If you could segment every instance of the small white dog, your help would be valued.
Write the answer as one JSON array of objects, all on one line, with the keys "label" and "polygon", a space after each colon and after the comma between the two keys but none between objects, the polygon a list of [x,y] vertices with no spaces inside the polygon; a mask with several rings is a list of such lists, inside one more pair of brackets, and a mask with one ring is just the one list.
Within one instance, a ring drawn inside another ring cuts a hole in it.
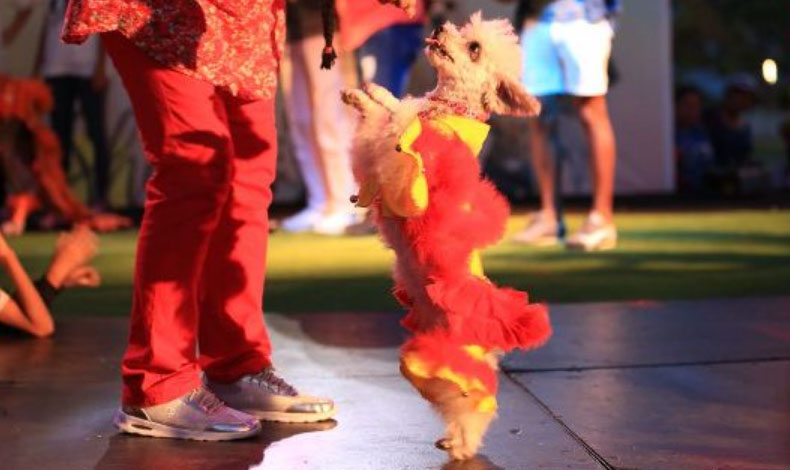
[{"label": "small white dog", "polygon": [[342,99],[362,114],[353,149],[353,171],[360,188],[357,205],[372,207],[382,236],[397,254],[394,277],[396,297],[409,311],[402,324],[415,335],[401,349],[401,372],[438,411],[446,423],[445,436],[436,443],[454,459],[470,458],[476,453],[489,424],[496,414],[497,352],[538,346],[547,340],[551,330],[545,306],[528,303],[526,293],[493,285],[483,274],[479,250],[499,240],[504,233],[509,207],[490,182],[481,179],[476,158],[489,129],[484,123],[491,113],[534,117],[539,111],[539,103],[520,86],[521,51],[511,24],[506,20],[484,21],[478,11],[461,29],[449,23],[437,28],[427,40],[425,54],[438,75],[438,86],[424,97],[399,100],[383,88],[370,84],[342,92]]}]

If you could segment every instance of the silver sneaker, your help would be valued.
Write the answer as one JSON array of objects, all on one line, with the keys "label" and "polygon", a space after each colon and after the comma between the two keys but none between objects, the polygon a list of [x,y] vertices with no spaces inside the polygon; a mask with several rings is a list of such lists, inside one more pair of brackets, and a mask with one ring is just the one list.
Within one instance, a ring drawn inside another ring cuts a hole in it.
[{"label": "silver sneaker", "polygon": [[527,227],[513,236],[513,241],[537,247],[544,247],[557,245],[561,239],[558,237],[559,229],[556,219],[547,216],[542,213],[536,213],[531,217]]},{"label": "silver sneaker", "polygon": [[566,248],[587,251],[597,251],[610,250],[616,248],[617,242],[617,232],[614,224],[605,221],[603,217],[597,212],[591,212],[582,228],[568,239],[566,243]]},{"label": "silver sneaker", "polygon": [[229,407],[203,386],[185,395],[166,403],[143,408],[124,406],[115,414],[114,423],[119,430],[127,433],[155,437],[210,441],[219,441],[241,439],[257,435],[261,428],[259,421],[254,417]]},{"label": "silver sneaker", "polygon": [[323,421],[331,418],[337,412],[332,400],[312,396],[299,394],[296,389],[275,374],[273,368],[268,368],[259,373],[245,376],[239,380],[230,384],[222,384],[206,380],[206,386],[230,406],[263,420],[290,423],[302,423]]}]

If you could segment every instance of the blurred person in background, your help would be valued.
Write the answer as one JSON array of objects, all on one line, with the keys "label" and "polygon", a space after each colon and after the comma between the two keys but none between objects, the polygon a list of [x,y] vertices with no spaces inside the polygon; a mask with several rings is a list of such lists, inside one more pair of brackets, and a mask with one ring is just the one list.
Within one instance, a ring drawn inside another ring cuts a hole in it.
[{"label": "blurred person in background", "polygon": [[339,0],[337,4],[341,22],[340,34],[344,45],[350,50],[357,49],[362,81],[375,83],[386,88],[397,97],[401,97],[405,94],[410,71],[424,46],[424,29],[427,21],[425,0],[417,0],[415,15],[410,17],[404,11],[386,7],[376,0]]},{"label": "blurred person in background", "polygon": [[301,232],[310,231],[328,235],[343,235],[347,228],[356,222],[356,214],[349,198],[354,191],[350,163],[350,148],[352,133],[351,119],[339,99],[340,91],[346,86],[340,65],[327,70],[319,68],[324,47],[323,26],[321,14],[322,0],[290,0],[286,2],[287,42],[280,75],[291,139],[306,191],[306,207],[299,212],[283,220],[280,225],[283,230],[289,232]]},{"label": "blurred person in background", "polygon": [[41,81],[33,79],[19,79],[0,75],[0,156],[3,172],[2,184],[6,192],[6,205],[10,212],[8,219],[2,224],[2,232],[7,235],[18,235],[24,232],[27,220],[33,210],[42,207],[52,211],[50,226],[60,223],[71,224],[86,224],[97,231],[106,232],[130,226],[132,222],[128,218],[109,213],[93,212],[76,197],[69,186],[62,168],[60,147],[56,136],[44,120],[44,116],[52,110],[53,101],[49,88]]},{"label": "blurred person in background", "polygon": [[555,198],[555,170],[547,140],[547,120],[552,118],[551,101],[559,96],[570,96],[589,143],[593,196],[592,207],[581,229],[566,240],[566,247],[584,250],[610,249],[616,247],[617,233],[613,218],[613,202],[616,147],[606,101],[609,79],[607,71],[614,31],[610,20],[619,11],[619,2],[615,0],[558,0],[550,1],[520,0],[517,10],[516,26],[523,26],[521,40],[525,60],[523,78],[526,89],[544,101],[544,111],[539,118],[529,121],[531,155],[539,188],[541,209],[515,237],[516,242],[544,246],[560,243],[561,237]]},{"label": "blurred person in background", "polygon": [[754,107],[756,99],[756,84],[754,79],[747,75],[736,75],[729,81],[720,104],[711,109],[706,113],[705,120],[707,128],[713,147],[716,166],[723,172],[732,172],[752,162],[754,146],[751,126],[744,115]]},{"label": "blurred person in background", "polygon": [[75,104],[79,103],[86,126],[87,135],[93,147],[94,164],[92,182],[92,198],[91,205],[98,210],[105,210],[108,205],[108,193],[110,166],[110,152],[105,129],[105,105],[104,96],[108,83],[105,68],[105,55],[98,37],[90,37],[85,43],[78,46],[65,44],[60,39],[67,0],[49,0],[45,18],[35,74],[43,77],[52,91],[54,98],[54,106],[51,116],[51,124],[58,136],[62,151],[63,168],[68,175],[73,148],[73,132],[75,117]]},{"label": "blurred person in background", "polygon": [[757,85],[753,77],[747,74],[736,74],[730,78],[720,102],[705,113],[704,120],[713,147],[714,161],[711,171],[711,186],[720,193],[730,195],[764,191],[767,186],[767,172],[761,163],[754,158],[754,139],[751,125],[745,116],[755,106]]},{"label": "blurred person in background", "polygon": [[703,119],[703,98],[699,89],[692,86],[681,86],[676,90],[675,99],[675,149],[677,169],[678,188],[681,192],[690,193],[700,193],[709,189],[710,172],[714,164],[714,155],[712,143]]},{"label": "blurred person in background", "polygon": [[[0,31],[0,73],[6,72],[6,61],[4,47],[13,43],[26,25],[33,12],[34,8],[40,0],[3,0],[3,2],[13,10],[13,16],[5,28]],[[0,21],[0,25],[2,25],[3,21]]]},{"label": "blurred person in background", "polygon": [[11,326],[37,337],[46,337],[54,332],[55,326],[50,310],[51,304],[57,294],[64,288],[78,287],[97,287],[101,281],[98,271],[88,264],[96,254],[98,243],[97,237],[85,226],[80,226],[69,232],[63,233],[58,237],[50,263],[44,275],[33,283],[13,250],[2,235],[0,235],[0,266],[13,283],[15,290],[11,295],[0,288],[0,324]]},{"label": "blurred person in background", "polygon": [[786,187],[790,186],[790,119],[783,121],[780,125],[779,132],[784,144],[785,156],[785,165],[784,178],[783,185]]}]

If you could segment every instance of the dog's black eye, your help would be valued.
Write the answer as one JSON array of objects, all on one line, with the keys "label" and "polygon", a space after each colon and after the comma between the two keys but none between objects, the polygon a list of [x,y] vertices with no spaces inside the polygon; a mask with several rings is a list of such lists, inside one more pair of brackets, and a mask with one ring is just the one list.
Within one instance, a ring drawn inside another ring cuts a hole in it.
[{"label": "dog's black eye", "polygon": [[479,42],[475,41],[468,43],[468,49],[470,57],[473,61],[477,61],[480,55],[481,47]]}]

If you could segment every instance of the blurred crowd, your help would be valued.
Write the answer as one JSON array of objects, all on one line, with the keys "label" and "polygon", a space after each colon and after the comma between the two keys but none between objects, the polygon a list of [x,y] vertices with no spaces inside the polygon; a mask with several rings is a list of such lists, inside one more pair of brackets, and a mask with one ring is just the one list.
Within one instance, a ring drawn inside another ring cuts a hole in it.
[{"label": "blurred crowd", "polygon": [[[745,194],[758,191],[768,186],[769,172],[762,162],[755,158],[755,146],[753,129],[746,116],[755,106],[758,96],[756,80],[747,75],[734,75],[728,82],[720,100],[708,100],[701,89],[692,85],[682,85],[677,87],[675,95],[675,141],[677,186],[679,191],[686,194],[700,194],[723,195]],[[786,159],[786,167],[790,167],[790,139],[788,133],[790,122],[784,121],[779,130],[784,140]]]},{"label": "blurred crowd", "polygon": [[[92,37],[82,46],[66,45],[59,40],[67,0],[9,0],[0,47],[0,196],[4,202],[2,232],[8,236],[23,233],[31,220],[44,229],[83,223],[99,231],[111,231],[130,226],[133,220],[113,211],[109,194],[113,161],[105,114],[109,67],[100,39]],[[354,191],[349,158],[354,119],[337,98],[343,88],[370,81],[384,86],[399,98],[406,93],[412,68],[420,55],[427,28],[440,24],[454,7],[452,0],[419,0],[416,16],[410,18],[398,9],[383,6],[376,0],[336,0],[340,65],[330,70],[318,69],[324,46],[321,0],[287,0],[287,45],[279,76],[291,150],[304,190],[304,208],[281,221],[278,229],[289,232],[313,232],[330,235],[370,232],[365,216],[347,200]],[[720,99],[712,102],[695,86],[678,86],[675,97],[675,145],[677,189],[684,194],[734,194],[761,186],[767,172],[754,157],[754,137],[745,115],[754,107],[757,96],[755,82],[748,76],[735,76]],[[544,103],[544,118],[529,122],[528,150],[542,204],[519,239],[538,243],[564,235],[561,217],[557,216],[552,132],[556,96],[578,97],[575,92],[546,85],[569,77],[551,77],[545,61],[553,54],[566,75],[573,37],[579,33],[568,34],[568,47],[555,45],[559,23],[567,29],[572,22],[563,20],[582,4],[587,15],[598,7],[601,18],[612,18],[620,2],[576,0],[516,1],[516,27],[530,26],[521,39],[533,65],[526,69],[545,75],[524,78]],[[606,108],[604,84],[599,98],[572,101],[587,134],[593,165],[603,165],[592,174],[597,191],[588,223],[600,228],[612,223],[611,189],[614,160],[613,142]],[[1,47],[18,46],[20,33],[29,25],[35,8],[47,9],[37,37],[32,76],[21,78],[8,75]],[[88,183],[84,196],[75,193],[71,179],[77,171]],[[582,35],[588,46],[598,33],[590,26],[599,20],[587,18],[589,30]],[[790,124],[786,123],[781,129],[790,162]],[[608,26],[601,30],[605,41],[612,41]],[[594,77],[577,78],[585,85],[596,82]],[[139,204],[140,195],[133,195],[130,202]],[[608,60],[609,46],[600,48]],[[86,165],[85,148],[91,157]]]}]

